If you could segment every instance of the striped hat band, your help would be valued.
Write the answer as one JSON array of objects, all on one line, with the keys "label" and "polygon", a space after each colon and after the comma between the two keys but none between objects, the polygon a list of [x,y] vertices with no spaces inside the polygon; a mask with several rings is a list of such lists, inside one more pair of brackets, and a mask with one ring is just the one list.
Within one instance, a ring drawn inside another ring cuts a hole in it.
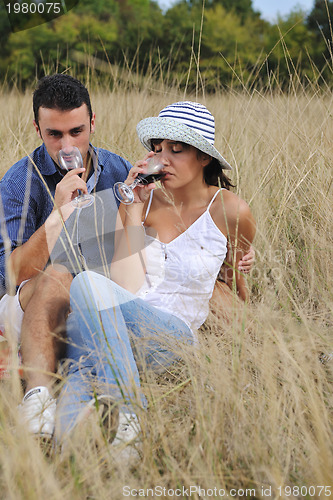
[{"label": "striped hat band", "polygon": [[161,117],[173,119],[183,123],[204,137],[213,145],[215,138],[215,121],[213,116],[206,107],[199,103],[193,102],[179,102],[168,106],[161,111],[158,116]]},{"label": "striped hat band", "polygon": [[233,169],[229,164],[217,150],[214,146],[215,132],[215,121],[213,116],[204,105],[196,102],[188,101],[183,101],[172,104],[166,107],[159,113],[158,117],[151,117],[140,121],[137,126],[137,132],[140,140],[146,149],[151,150],[151,139],[165,139],[182,142],[191,145],[213,157],[217,159],[223,169]]}]

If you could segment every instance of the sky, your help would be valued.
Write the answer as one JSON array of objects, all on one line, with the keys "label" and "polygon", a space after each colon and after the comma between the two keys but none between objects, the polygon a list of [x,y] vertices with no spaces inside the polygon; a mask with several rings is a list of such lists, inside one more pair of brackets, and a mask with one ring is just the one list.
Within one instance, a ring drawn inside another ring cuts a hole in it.
[{"label": "sky", "polygon": [[[308,12],[312,9],[315,0],[252,0],[253,9],[261,12],[261,17],[273,23],[276,19],[278,14],[284,16],[288,14],[296,7],[300,7],[304,10]],[[158,0],[159,5],[164,9],[169,7],[177,1],[173,0]]]},{"label": "sky", "polygon": [[262,13],[261,17],[273,23],[276,19],[278,14],[284,16],[288,14],[296,7],[300,7],[304,10],[308,12],[312,10],[314,4],[314,0],[280,0],[277,2],[274,0],[252,0],[252,4],[254,9],[259,11]]}]

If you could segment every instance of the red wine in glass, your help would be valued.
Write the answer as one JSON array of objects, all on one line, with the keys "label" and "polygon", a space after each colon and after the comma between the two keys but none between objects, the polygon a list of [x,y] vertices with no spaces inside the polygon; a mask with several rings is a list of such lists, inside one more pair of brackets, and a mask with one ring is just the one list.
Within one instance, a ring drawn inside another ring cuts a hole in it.
[{"label": "red wine in glass", "polygon": [[162,170],[164,166],[156,155],[147,160],[147,173],[139,174],[135,179],[131,185],[127,185],[126,183],[122,182],[117,182],[113,187],[114,193],[117,199],[122,203],[127,205],[132,204],[134,200],[134,195],[133,190],[138,184],[144,185],[155,182],[162,179],[166,175]]},{"label": "red wine in glass", "polygon": [[147,184],[155,182],[162,179],[166,174],[164,173],[166,172],[157,172],[155,173],[139,174],[137,177],[137,179],[141,179],[140,180],[139,184]]},{"label": "red wine in glass", "polygon": [[[83,162],[81,154],[77,147],[69,147],[63,149],[59,151],[57,156],[59,165],[62,169],[67,171],[83,167]],[[77,209],[87,207],[91,205],[94,201],[94,196],[90,194],[82,194],[78,189],[79,195],[70,202]]]}]

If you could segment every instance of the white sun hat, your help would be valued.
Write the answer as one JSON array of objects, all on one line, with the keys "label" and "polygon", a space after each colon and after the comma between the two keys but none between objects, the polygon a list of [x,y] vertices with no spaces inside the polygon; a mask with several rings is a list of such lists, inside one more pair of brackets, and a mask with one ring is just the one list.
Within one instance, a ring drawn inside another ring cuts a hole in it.
[{"label": "white sun hat", "polygon": [[159,113],[158,117],[151,117],[141,120],[138,124],[136,129],[141,142],[146,149],[151,150],[151,139],[164,139],[182,142],[193,146],[199,150],[217,159],[223,169],[231,170],[232,168],[214,146],[215,132],[215,121],[213,116],[204,105],[196,102],[188,101],[184,101],[171,104],[166,107]]}]

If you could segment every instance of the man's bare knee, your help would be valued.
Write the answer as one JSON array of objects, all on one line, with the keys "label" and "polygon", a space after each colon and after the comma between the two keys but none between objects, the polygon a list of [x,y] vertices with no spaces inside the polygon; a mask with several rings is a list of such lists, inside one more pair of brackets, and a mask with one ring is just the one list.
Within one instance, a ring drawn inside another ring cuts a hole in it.
[{"label": "man's bare knee", "polygon": [[35,276],[26,282],[19,291],[19,300],[22,310],[25,311],[29,302],[32,297],[38,280],[38,276]]},{"label": "man's bare knee", "polygon": [[41,300],[47,300],[50,295],[63,296],[69,297],[69,291],[71,283],[73,279],[72,275],[65,267],[61,266],[48,266],[40,275],[37,283],[35,289],[35,293],[41,296]]},{"label": "man's bare knee", "polygon": [[[35,278],[23,286],[20,296],[21,305],[25,313],[23,320],[25,324],[27,317],[29,322],[36,316],[48,318],[48,322],[55,323],[64,322],[69,312],[70,304],[70,288],[73,277],[64,266],[50,266]],[[24,298],[22,303],[21,295]]]},{"label": "man's bare knee", "polygon": [[35,295],[39,295],[39,300],[43,300],[49,288],[50,293],[57,293],[57,288],[59,292],[63,291],[65,297],[68,295],[70,286],[73,279],[71,274],[66,267],[59,265],[49,266],[42,272],[32,278],[23,285],[19,293],[19,299],[21,307],[25,311],[31,299]]}]

